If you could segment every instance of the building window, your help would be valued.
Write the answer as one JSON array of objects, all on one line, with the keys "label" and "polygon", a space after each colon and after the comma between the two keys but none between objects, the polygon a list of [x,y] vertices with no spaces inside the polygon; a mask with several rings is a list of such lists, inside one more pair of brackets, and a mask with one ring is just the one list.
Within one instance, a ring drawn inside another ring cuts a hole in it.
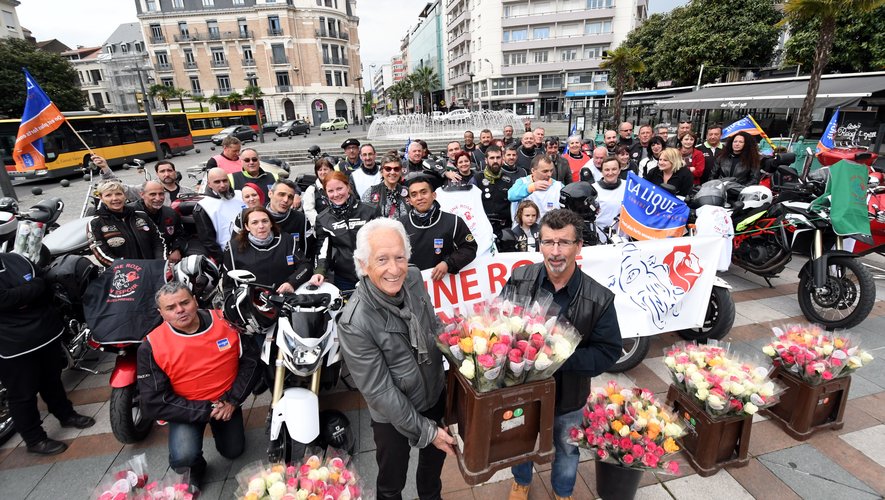
[{"label": "building window", "polygon": [[327,86],[333,86],[332,72],[330,71],[325,71],[326,83]]},{"label": "building window", "polygon": [[175,86],[173,78],[169,77],[165,77],[167,78],[161,78],[160,82],[163,86],[172,88]]},{"label": "building window", "polygon": [[582,25],[579,23],[572,23],[568,24],[564,24],[560,25],[559,30],[559,36],[566,37],[577,36],[582,34]]},{"label": "building window", "polygon": [[241,18],[237,20],[238,24],[238,28],[239,34],[242,37],[248,37],[249,35],[248,25],[246,19]]},{"label": "building window", "polygon": [[135,51],[138,52],[143,52],[144,50],[142,42],[136,42],[135,45]]},{"label": "building window", "polygon": [[146,0],[146,8],[148,12],[155,12],[158,10],[157,7],[157,1],[155,0]]},{"label": "building window", "polygon": [[601,21],[587,22],[585,26],[585,34],[590,35],[594,35],[612,32],[612,20],[607,20],[605,21]]},{"label": "building window", "polygon": [[79,81],[80,79],[81,84],[85,82],[82,71],[78,71]]},{"label": "building window", "polygon": [[548,62],[548,51],[544,50],[546,51],[534,51],[533,54],[533,62],[536,63],[544,63]]},{"label": "building window", "polygon": [[269,35],[274,36],[282,35],[283,33],[281,26],[280,20],[279,16],[273,15],[275,16],[268,16]]},{"label": "building window", "polygon": [[516,94],[530,94],[537,93],[539,88],[538,83],[538,77],[535,75],[531,76],[516,77]]},{"label": "building window", "polygon": [[121,43],[121,53],[128,53],[129,51],[129,44],[127,43]]},{"label": "building window", "polygon": [[342,75],[340,71],[336,71],[334,72],[335,80],[335,86],[342,86]]},{"label": "building window", "polygon": [[515,53],[505,53],[503,56],[503,62],[504,66],[512,66],[517,65],[526,64],[526,52],[517,52]]},{"label": "building window", "polygon": [[492,96],[505,95],[513,95],[513,78],[500,78],[492,81]]},{"label": "building window", "polygon": [[183,9],[184,7],[184,0],[173,0],[172,2],[174,10],[175,9]]},{"label": "building window", "polygon": [[154,55],[156,55],[157,64],[162,67],[168,66],[169,65],[167,52],[163,51],[164,52],[158,52]]},{"label": "building window", "polygon": [[192,49],[184,49],[184,55],[185,61],[187,65],[196,65],[194,55]]},{"label": "building window", "polygon": [[243,59],[250,62],[254,65],[254,58],[251,46],[246,45],[242,47],[243,55]]},{"label": "building window", "polygon": [[181,21],[179,23],[178,21],[178,26],[179,32],[182,37],[186,37],[189,35],[189,31],[187,22]]},{"label": "building window", "polygon": [[234,0],[233,3],[235,5],[243,5],[245,4],[245,0]]},{"label": "building window", "polygon": [[90,81],[94,83],[97,83],[102,81],[101,71],[99,70],[89,70]]},{"label": "building window", "polygon": [[560,60],[564,62],[567,61],[572,61],[576,59],[577,53],[577,48],[566,48],[561,50],[560,55],[561,55]]},{"label": "building window", "polygon": [[344,71],[342,75],[343,81],[343,86],[347,87],[348,85],[348,72]]},{"label": "building window", "polygon": [[531,14],[542,14],[553,13],[555,10],[555,6],[553,2],[533,2],[531,5]]},{"label": "building window", "polygon": [[220,39],[220,31],[219,27],[218,22],[214,20],[209,20],[211,21],[207,21],[207,28],[210,39]]},{"label": "building window", "polygon": [[164,38],[162,28],[159,24],[151,24],[150,27],[152,39],[156,43],[162,43],[165,41]]},{"label": "building window", "polygon": [[198,76],[191,76],[190,78],[190,82],[192,93],[197,94],[201,94],[202,92],[200,81]]},{"label": "building window", "polygon": [[547,74],[541,76],[541,89],[547,89],[562,88],[562,74]]},{"label": "building window", "polygon": [[528,4],[516,4],[514,5],[505,5],[503,9],[503,16],[506,18],[521,16],[528,14]]},{"label": "building window", "polygon": [[283,44],[271,44],[272,55],[272,59],[274,64],[283,64],[287,63],[287,58],[285,48]]},{"label": "building window", "polygon": [[602,58],[603,51],[607,51],[609,47],[608,45],[596,45],[592,46],[585,46],[584,51],[584,59],[598,59]]},{"label": "building window", "polygon": [[533,28],[533,39],[537,40],[544,39],[548,39],[550,35],[550,28],[548,27]]},{"label": "building window", "polygon": [[587,0],[587,9],[595,9],[610,8],[614,7],[614,0]]},{"label": "building window", "polygon": [[211,47],[212,61],[213,66],[219,67],[223,67],[227,65],[225,55],[224,48],[216,47],[212,48]]},{"label": "building window", "polygon": [[290,80],[288,72],[277,72],[275,73],[277,85],[281,87],[286,87],[290,86]]},{"label": "building window", "polygon": [[213,7],[214,5],[214,0],[202,0],[202,5],[205,7]]},{"label": "building window", "polygon": [[503,42],[512,42],[523,41],[527,39],[527,29],[523,28],[521,29],[511,30],[507,30],[503,32]]},{"label": "building window", "polygon": [[230,80],[227,75],[220,75],[216,77],[217,79],[218,87],[220,91],[224,91],[229,92],[231,91]]},{"label": "building window", "polygon": [[569,84],[587,84],[592,83],[593,79],[593,72],[579,72],[577,73],[570,73],[567,78]]}]

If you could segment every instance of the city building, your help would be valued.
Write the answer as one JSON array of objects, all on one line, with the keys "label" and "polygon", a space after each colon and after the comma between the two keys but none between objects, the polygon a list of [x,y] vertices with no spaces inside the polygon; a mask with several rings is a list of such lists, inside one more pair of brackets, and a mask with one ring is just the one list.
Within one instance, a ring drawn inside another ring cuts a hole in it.
[{"label": "city building", "polygon": [[263,93],[257,104],[267,121],[306,118],[316,126],[332,117],[345,117],[353,124],[360,118],[359,105],[361,88],[356,78],[360,74],[358,19],[354,14],[355,0],[136,0],[136,6],[152,63],[160,83],[182,89],[194,96],[225,98],[235,93],[241,95],[242,103],[238,107],[252,107],[252,99],[242,95],[247,86],[258,85]]},{"label": "city building", "polygon": [[20,24],[16,11],[16,7],[20,5],[20,2],[16,0],[0,0],[0,12],[2,15],[5,28],[0,31],[0,38],[16,38],[24,40],[26,38],[23,29]]},{"label": "city building", "polygon": [[107,110],[106,103],[111,103],[111,97],[103,83],[104,77],[98,57],[101,53],[102,47],[81,47],[60,53],[60,56],[68,60],[77,72],[81,89],[87,100],[87,109],[95,111],[102,111]]},{"label": "city building", "polygon": [[393,73],[391,64],[383,64],[375,71],[375,65],[371,66],[373,73],[372,78],[373,82],[373,106],[375,114],[389,114],[393,109],[393,104],[388,97],[387,93],[387,89],[393,85]]},{"label": "city building", "polygon": [[569,108],[590,106],[590,99],[603,98],[609,90],[607,72],[600,69],[604,52],[615,47],[647,17],[647,0],[506,0],[499,2],[484,0],[445,0],[446,49],[448,53],[447,95],[451,105],[471,108],[509,109],[520,115],[559,116]]},{"label": "city building", "polygon": [[[428,110],[419,109],[420,112],[434,111],[446,107],[445,96],[445,47],[443,33],[444,14],[442,10],[442,0],[437,0],[433,2],[428,2],[419,15],[419,22],[409,33],[407,50],[409,71],[413,72],[423,67],[430,67],[440,79],[440,85],[431,91],[431,103],[432,109]],[[422,103],[419,97],[416,102]]]},{"label": "city building", "polygon": [[[103,44],[101,54],[97,57],[101,65],[103,77],[102,84],[109,96],[106,102],[106,109],[116,113],[135,113],[144,112],[144,97],[141,84],[147,89],[156,81],[139,22],[120,24]],[[139,71],[144,82],[139,83]]]}]

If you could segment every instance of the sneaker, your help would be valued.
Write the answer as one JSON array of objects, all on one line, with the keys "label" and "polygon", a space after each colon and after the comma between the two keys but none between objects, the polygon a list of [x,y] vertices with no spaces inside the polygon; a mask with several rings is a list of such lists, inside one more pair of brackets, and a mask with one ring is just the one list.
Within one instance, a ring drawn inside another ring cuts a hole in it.
[{"label": "sneaker", "polygon": [[508,500],[527,500],[529,495],[530,485],[522,485],[513,480]]},{"label": "sneaker", "polygon": [[65,419],[60,421],[61,427],[66,428],[70,428],[85,429],[90,427],[95,424],[95,420],[91,417],[75,413],[69,417]]},{"label": "sneaker", "polygon": [[68,445],[62,442],[48,438],[46,438],[33,445],[27,445],[27,451],[31,453],[48,456],[50,455],[54,455],[67,451]]}]

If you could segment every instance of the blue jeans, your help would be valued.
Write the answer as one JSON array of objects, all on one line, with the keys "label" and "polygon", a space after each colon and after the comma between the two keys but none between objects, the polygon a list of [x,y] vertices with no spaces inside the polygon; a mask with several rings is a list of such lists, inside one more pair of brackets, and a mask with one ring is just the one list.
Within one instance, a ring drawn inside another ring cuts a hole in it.
[{"label": "blue jeans", "polygon": [[[554,493],[561,497],[568,497],[572,495],[577,475],[577,469],[580,455],[577,446],[568,443],[570,429],[581,424],[583,408],[572,412],[559,415],[554,418],[554,443],[555,452],[551,475],[551,484]],[[526,462],[510,468],[517,484],[528,486],[532,482],[533,462]]]},{"label": "blue jeans", "polygon": [[[169,421],[169,466],[178,473],[182,473],[189,468],[191,477],[191,483],[200,486],[207,465],[202,452],[205,423],[186,423]],[[229,420],[225,421],[212,419],[209,423],[214,438],[217,451],[225,458],[232,459],[241,455],[245,447],[245,432],[242,411],[238,406]]]}]

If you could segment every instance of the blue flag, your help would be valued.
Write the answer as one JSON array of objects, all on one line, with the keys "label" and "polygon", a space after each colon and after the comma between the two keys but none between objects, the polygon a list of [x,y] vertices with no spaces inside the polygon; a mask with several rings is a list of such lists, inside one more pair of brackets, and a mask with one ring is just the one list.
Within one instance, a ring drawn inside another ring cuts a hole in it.
[{"label": "blue flag", "polygon": [[722,130],[722,139],[729,137],[742,131],[754,135],[759,135],[759,132],[755,124],[749,115],[731,124]]},{"label": "blue flag", "polygon": [[658,239],[683,236],[685,232],[685,226],[688,220],[689,208],[684,202],[664,189],[638,176],[629,171],[619,220],[619,230],[636,240]]},{"label": "blue flag", "polygon": [[44,152],[42,138],[59,128],[65,121],[64,117],[56,106],[40,87],[27,70],[23,68],[27,91],[27,97],[12,156],[18,171],[28,171],[45,168]]},{"label": "blue flag", "polygon": [[405,147],[405,150],[403,158],[407,158],[408,156],[408,150],[411,143],[411,140],[410,136],[407,140]]},{"label": "blue flag", "polygon": [[837,129],[839,112],[839,108],[837,108],[833,115],[816,147],[816,155],[834,148],[835,146],[835,137]]}]

